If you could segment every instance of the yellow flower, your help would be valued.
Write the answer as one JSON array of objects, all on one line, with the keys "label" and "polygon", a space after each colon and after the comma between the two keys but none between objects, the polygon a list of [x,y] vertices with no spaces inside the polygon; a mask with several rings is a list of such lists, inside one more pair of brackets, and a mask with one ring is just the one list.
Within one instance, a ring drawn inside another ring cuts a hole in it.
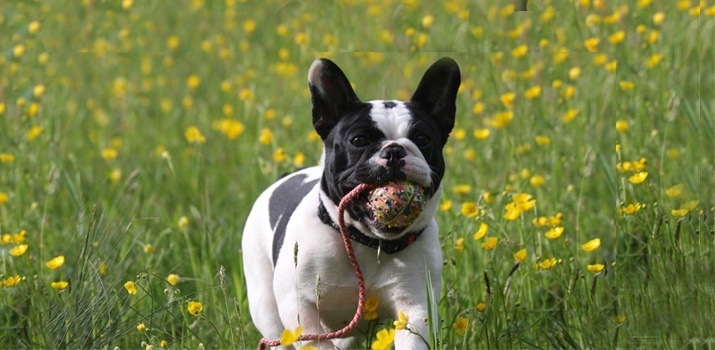
[{"label": "yellow flower", "polygon": [[260,131],[259,138],[259,142],[264,145],[268,145],[272,142],[273,138],[273,134],[271,130],[267,128],[265,128]]},{"label": "yellow flower", "polygon": [[485,236],[488,232],[488,225],[485,223],[481,223],[479,226],[479,228],[473,237],[476,240],[478,240]]},{"label": "yellow flower", "polygon": [[116,158],[118,154],[117,150],[112,148],[103,148],[101,152],[101,156],[106,160],[112,160]]},{"label": "yellow flower", "polygon": [[463,336],[466,332],[469,324],[469,320],[467,318],[463,317],[458,317],[454,323],[453,322],[453,327],[457,333],[458,334]]},{"label": "yellow flower", "polygon": [[193,315],[196,316],[200,316],[203,310],[203,306],[201,302],[195,301],[189,301],[187,307],[188,312]]},{"label": "yellow flower", "polygon": [[40,22],[38,21],[32,21],[28,26],[28,33],[33,35],[37,33],[39,31],[40,27]]},{"label": "yellow flower", "polygon": [[613,323],[617,324],[621,324],[625,322],[626,320],[626,316],[624,315],[614,315],[609,318]]},{"label": "yellow flower", "polygon": [[472,112],[475,114],[480,114],[483,112],[484,108],[484,104],[481,102],[476,102],[473,108]]},{"label": "yellow flower", "polygon": [[629,91],[634,89],[635,85],[633,82],[627,81],[620,81],[619,84],[620,89],[623,91]]},{"label": "yellow flower", "polygon": [[376,335],[376,340],[372,343],[371,348],[373,350],[386,350],[391,349],[395,336],[395,329],[381,329]]},{"label": "yellow flower", "polygon": [[173,286],[177,285],[181,280],[180,276],[176,274],[169,274],[167,278],[167,282]]},{"label": "yellow flower", "polygon": [[114,182],[115,182],[121,179],[122,173],[120,169],[116,169],[116,168],[112,170],[109,175],[109,179]]},{"label": "yellow flower", "polygon": [[680,209],[685,209],[689,211],[691,211],[697,208],[699,204],[699,201],[697,200],[693,200],[682,204],[680,207]]},{"label": "yellow flower", "polygon": [[22,256],[27,250],[29,246],[26,244],[20,244],[9,250],[9,254],[16,257]]},{"label": "yellow flower", "polygon": [[671,215],[679,219],[685,216],[686,216],[689,211],[686,209],[675,209],[671,210]]},{"label": "yellow flower", "polygon": [[46,262],[46,266],[51,269],[57,269],[63,265],[65,261],[65,257],[61,255],[56,257],[55,257],[50,260]]},{"label": "yellow flower", "polygon": [[563,122],[566,123],[570,122],[571,121],[577,116],[580,114],[580,110],[578,109],[569,109],[562,117]]},{"label": "yellow flower", "polygon": [[33,88],[33,95],[38,98],[44,95],[45,91],[46,90],[44,85],[40,84]]},{"label": "yellow flower", "polygon": [[176,37],[175,35],[170,37],[167,40],[167,47],[172,50],[174,50],[178,48],[180,44],[180,40],[177,35]]},{"label": "yellow flower", "polygon": [[654,24],[657,25],[661,25],[665,18],[665,14],[662,12],[657,12],[657,13],[653,15],[652,19]]},{"label": "yellow flower", "polygon": [[629,177],[628,181],[633,184],[640,184],[644,182],[647,178],[648,177],[648,173],[646,172],[640,171],[642,172],[639,172],[630,177]]},{"label": "yellow flower", "polygon": [[45,130],[44,127],[40,126],[33,126],[27,133],[26,135],[28,140],[31,141],[35,139]]},{"label": "yellow flower", "polygon": [[68,282],[64,281],[60,281],[56,282],[52,282],[51,285],[52,288],[58,291],[60,291],[64,290],[68,286]]},{"label": "yellow flower", "polygon": [[530,181],[531,185],[535,187],[542,187],[545,181],[544,177],[540,175],[534,175],[536,176],[531,177]]},{"label": "yellow flower", "polygon": [[599,248],[601,244],[601,242],[600,238],[596,238],[589,241],[582,245],[582,249],[586,251],[587,252],[591,252]]},{"label": "yellow flower", "polygon": [[466,202],[462,204],[461,208],[461,212],[465,217],[470,218],[475,217],[479,212],[479,210],[475,202]]},{"label": "yellow flower", "polygon": [[272,156],[272,160],[277,163],[283,162],[287,159],[287,155],[284,149],[280,147],[277,147]]},{"label": "yellow flower", "polygon": [[364,309],[364,313],[363,318],[368,321],[370,321],[378,318],[377,309],[378,305],[379,307],[379,302],[376,296],[370,296],[365,302]]},{"label": "yellow flower", "polygon": [[541,86],[537,85],[527,89],[524,93],[525,97],[529,99],[533,99],[538,97],[541,93]]},{"label": "yellow flower", "polygon": [[186,216],[182,216],[178,221],[178,228],[181,232],[185,232],[187,229],[189,225],[189,220]]},{"label": "yellow flower", "polygon": [[4,153],[0,153],[0,163],[10,163],[14,162],[15,158],[14,155]]},{"label": "yellow flower", "polygon": [[605,70],[611,72],[616,70],[617,68],[617,61],[615,60],[608,63],[604,65]]},{"label": "yellow flower", "polygon": [[7,287],[12,287],[16,285],[25,278],[18,275],[14,275],[16,276],[10,276],[8,277],[4,280],[0,280],[0,286]]},{"label": "yellow flower", "polygon": [[498,244],[498,238],[496,237],[488,237],[484,240],[486,241],[481,245],[484,250],[491,251],[495,249]]},{"label": "yellow flower", "polygon": [[490,130],[485,128],[480,128],[475,130],[474,129],[473,136],[478,140],[483,140],[489,137],[490,133]]},{"label": "yellow flower", "polygon": [[618,132],[624,132],[628,130],[629,124],[627,121],[623,120],[618,120],[615,127]]},{"label": "yellow flower", "polygon": [[591,52],[597,52],[600,39],[596,37],[592,37],[584,41],[584,45],[590,53]]},{"label": "yellow flower", "polygon": [[486,311],[487,305],[486,304],[479,302],[476,306],[477,311],[481,312],[482,313]]},{"label": "yellow flower", "polygon": [[198,128],[194,126],[189,126],[186,130],[184,135],[186,139],[189,143],[201,144],[206,142],[206,139],[202,134]]},{"label": "yellow flower", "polygon": [[637,213],[644,205],[640,203],[632,203],[623,208],[619,209],[619,214],[630,215]]},{"label": "yellow flower", "polygon": [[619,31],[618,31],[608,37],[609,42],[610,42],[615,45],[621,43],[625,38],[625,31],[621,30]]},{"label": "yellow flower", "polygon": [[20,57],[24,54],[25,50],[25,46],[21,44],[16,46],[13,49],[13,56],[16,57]]},{"label": "yellow flower", "polygon": [[461,237],[457,239],[453,245],[453,247],[456,251],[460,253],[464,251],[464,238]]},{"label": "yellow flower", "polygon": [[547,258],[543,260],[542,261],[535,264],[535,268],[538,270],[549,270],[553,268],[556,264],[560,262],[560,259],[552,258]]},{"label": "yellow flower", "polygon": [[298,326],[295,330],[291,330],[287,329],[284,330],[281,335],[280,342],[281,346],[290,346],[297,341],[298,341],[303,330],[301,326]]},{"label": "yellow flower", "polygon": [[129,281],[124,284],[124,287],[130,295],[136,295],[137,293],[137,289],[136,285],[133,281]]},{"label": "yellow flower", "polygon": [[160,342],[160,344],[161,348],[165,348],[168,347],[169,343],[167,340],[163,340],[163,338]]},{"label": "yellow flower", "polygon": [[514,253],[513,256],[514,259],[520,262],[524,262],[527,256],[527,250],[524,248]]},{"label": "yellow flower", "polygon": [[528,52],[528,46],[526,45],[520,45],[512,50],[511,53],[513,57],[518,58],[525,56]]},{"label": "yellow flower", "polygon": [[255,31],[256,27],[256,21],[252,19],[247,19],[249,20],[245,20],[242,24],[242,28],[244,32],[248,33],[252,33]]},{"label": "yellow flower", "polygon": [[398,319],[393,322],[393,324],[396,330],[403,330],[407,328],[409,321],[408,316],[406,315],[402,312],[398,312]]},{"label": "yellow flower", "polygon": [[428,28],[430,28],[434,22],[434,18],[433,16],[428,14],[423,17],[421,21],[423,27]]},{"label": "yellow flower", "polygon": [[504,106],[508,108],[512,108],[513,106],[513,102],[516,96],[516,94],[512,92],[507,93],[503,94],[500,97],[500,101],[502,102]]},{"label": "yellow flower", "polygon": [[197,89],[200,84],[200,78],[198,75],[194,74],[189,76],[186,81],[186,85],[192,90]]},{"label": "yellow flower", "polygon": [[495,113],[493,118],[486,122],[493,127],[498,129],[503,128],[509,125],[513,119],[513,111],[504,111]]},{"label": "yellow flower", "polygon": [[551,240],[559,238],[562,234],[564,230],[564,228],[562,227],[555,227],[551,229],[544,234],[546,238],[553,239]]},{"label": "yellow flower", "polygon": [[9,201],[9,196],[8,194],[4,192],[0,192],[0,205],[3,205]]},{"label": "yellow flower", "polygon": [[652,55],[647,59],[646,64],[647,68],[652,68],[659,64],[662,60],[664,58],[664,54],[657,53]]},{"label": "yellow flower", "polygon": [[598,273],[602,271],[604,267],[604,265],[602,264],[595,264],[591,265],[588,265],[587,268],[589,272],[594,273]]},{"label": "yellow flower", "polygon": [[440,207],[439,207],[441,211],[449,211],[451,208],[453,203],[449,200],[444,200],[440,205]]},{"label": "yellow flower", "polygon": [[674,198],[678,197],[682,194],[684,186],[682,183],[679,183],[667,189],[666,189],[665,193],[670,197]]},{"label": "yellow flower", "polygon": [[147,328],[145,324],[143,323],[141,323],[137,325],[137,328],[136,326],[137,331],[142,332],[146,331]]}]

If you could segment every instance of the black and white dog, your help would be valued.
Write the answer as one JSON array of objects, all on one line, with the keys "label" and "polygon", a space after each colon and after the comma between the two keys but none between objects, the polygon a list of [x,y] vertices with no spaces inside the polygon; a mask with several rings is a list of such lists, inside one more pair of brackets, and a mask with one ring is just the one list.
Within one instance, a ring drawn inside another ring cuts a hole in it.
[{"label": "black and white dog", "polygon": [[[257,200],[247,220],[242,239],[242,252],[251,316],[262,336],[279,339],[283,330],[302,327],[304,334],[334,331],[344,327],[354,316],[358,298],[356,280],[339,232],[335,227],[338,205],[342,197],[361,183],[379,185],[394,180],[408,180],[423,186],[426,197],[426,206],[418,218],[408,226],[396,229],[370,221],[361,196],[346,209],[345,216],[356,255],[363,272],[368,296],[375,296],[379,301],[378,313],[381,317],[398,319],[398,311],[408,316],[410,330],[396,331],[395,346],[401,349],[427,348],[427,344],[420,338],[428,339],[426,318],[428,314],[426,268],[431,276],[431,287],[438,301],[441,284],[442,254],[434,215],[438,208],[445,165],[442,152],[455,121],[455,101],[461,79],[459,67],[453,59],[446,57],[437,61],[426,71],[410,101],[384,100],[361,102],[341,69],[328,59],[317,59],[309,69],[308,79],[313,105],[313,124],[324,145],[320,165],[289,174],[268,188]],[[353,337],[319,345],[342,348],[359,345]]]}]

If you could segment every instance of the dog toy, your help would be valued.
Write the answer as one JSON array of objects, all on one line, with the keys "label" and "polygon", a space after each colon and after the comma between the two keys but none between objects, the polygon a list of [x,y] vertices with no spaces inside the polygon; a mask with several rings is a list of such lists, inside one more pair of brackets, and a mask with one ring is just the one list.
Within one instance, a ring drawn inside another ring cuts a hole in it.
[{"label": "dog toy", "polygon": [[396,228],[405,227],[411,224],[421,213],[425,205],[425,196],[423,188],[419,185],[412,182],[403,180],[403,181],[390,182],[380,187],[373,188],[369,193],[368,204],[378,222],[391,228]]}]

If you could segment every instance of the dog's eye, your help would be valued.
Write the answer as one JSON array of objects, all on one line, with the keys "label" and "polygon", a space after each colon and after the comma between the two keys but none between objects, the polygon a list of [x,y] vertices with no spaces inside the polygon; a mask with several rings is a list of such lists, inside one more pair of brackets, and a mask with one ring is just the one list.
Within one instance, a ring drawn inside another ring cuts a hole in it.
[{"label": "dog's eye", "polygon": [[422,147],[427,146],[430,142],[431,140],[429,136],[422,134],[416,137],[414,141],[417,146]]},{"label": "dog's eye", "polygon": [[353,137],[350,142],[353,146],[358,147],[364,147],[368,145],[369,143],[368,138],[364,136],[360,135]]}]

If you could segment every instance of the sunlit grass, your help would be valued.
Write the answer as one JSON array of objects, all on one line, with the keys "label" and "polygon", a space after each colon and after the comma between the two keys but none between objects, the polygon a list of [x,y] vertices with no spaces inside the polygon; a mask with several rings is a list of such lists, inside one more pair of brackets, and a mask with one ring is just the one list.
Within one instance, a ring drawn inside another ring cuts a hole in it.
[{"label": "sunlit grass", "polygon": [[[0,4],[0,321],[2,348],[67,348],[253,348],[261,338],[250,322],[240,259],[240,235],[253,199],[281,173],[317,163],[321,145],[310,124],[310,99],[305,76],[312,59],[328,56],[342,66],[362,99],[409,98],[422,72],[436,59],[447,54],[459,61],[463,74],[456,127],[445,151],[448,167],[439,219],[445,256],[443,288],[425,341],[443,347],[673,347],[713,345],[715,291],[707,277],[714,275],[715,129],[713,91],[715,5],[710,1],[529,1],[529,12],[517,12],[507,3],[449,0],[426,4],[416,1],[339,1],[334,3],[225,1],[16,1]],[[389,345],[389,330],[402,325],[377,314],[363,344]]]}]

